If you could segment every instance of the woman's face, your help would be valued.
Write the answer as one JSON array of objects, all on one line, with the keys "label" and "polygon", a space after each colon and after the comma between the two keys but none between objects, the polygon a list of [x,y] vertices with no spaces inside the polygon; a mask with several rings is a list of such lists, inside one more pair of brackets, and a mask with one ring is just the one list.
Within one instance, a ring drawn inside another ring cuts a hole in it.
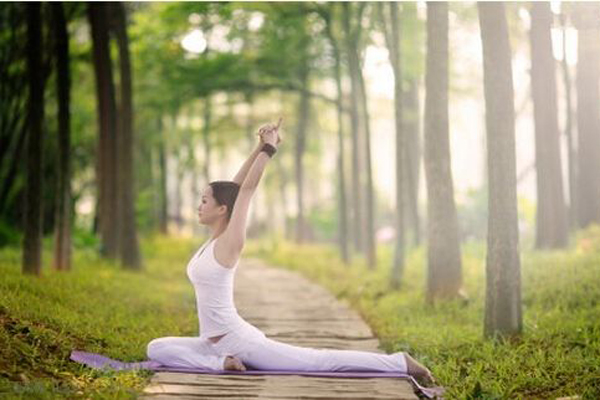
[{"label": "woman's face", "polygon": [[200,204],[198,208],[199,218],[200,224],[210,225],[212,223],[225,215],[227,206],[223,205],[219,205],[216,200],[213,196],[213,191],[211,186],[209,185],[202,191],[200,200]]}]

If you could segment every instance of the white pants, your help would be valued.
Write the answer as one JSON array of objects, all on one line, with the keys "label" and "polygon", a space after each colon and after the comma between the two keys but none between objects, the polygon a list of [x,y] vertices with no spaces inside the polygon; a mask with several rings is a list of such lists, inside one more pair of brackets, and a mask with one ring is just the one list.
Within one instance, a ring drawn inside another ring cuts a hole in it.
[{"label": "white pants", "polygon": [[365,351],[326,349],[319,349],[296,346],[273,340],[263,335],[246,335],[233,331],[227,334],[216,343],[197,337],[165,337],[152,340],[147,347],[148,358],[164,365],[176,367],[199,368],[222,371],[225,358],[228,354],[239,358],[248,369],[261,370],[321,371],[351,371],[396,372],[407,373],[407,367],[406,360],[403,353],[383,354]]}]

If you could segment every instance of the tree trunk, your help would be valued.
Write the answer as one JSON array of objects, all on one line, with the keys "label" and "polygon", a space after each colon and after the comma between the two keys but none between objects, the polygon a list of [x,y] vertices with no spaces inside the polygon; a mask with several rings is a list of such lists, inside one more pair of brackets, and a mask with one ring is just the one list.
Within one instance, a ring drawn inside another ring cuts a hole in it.
[{"label": "tree trunk", "polygon": [[533,2],[531,6],[531,80],[534,111],[537,184],[536,248],[560,248],[566,246],[568,237],[566,208],[564,200],[560,149],[559,140],[558,115],[554,58],[552,52],[551,32],[552,16],[549,2]]},{"label": "tree trunk", "polygon": [[359,151],[360,147],[359,140],[359,126],[358,105],[359,85],[356,77],[359,66],[359,62],[355,53],[352,49],[356,46],[356,34],[352,31],[350,21],[351,17],[350,12],[351,3],[342,3],[343,16],[342,20],[344,29],[345,45],[347,56],[350,75],[351,90],[350,95],[350,118],[352,153],[352,214],[354,241],[354,247],[359,252],[363,251],[363,217],[361,173],[362,169]]},{"label": "tree trunk", "polygon": [[598,23],[598,15],[600,15],[600,4],[593,2],[585,3],[574,3],[575,14],[573,19],[578,32],[578,56],[576,86],[577,90],[578,164],[577,204],[578,212],[578,224],[580,228],[584,228],[593,223],[600,223],[600,180],[597,176],[600,172],[600,76],[600,27]]},{"label": "tree trunk", "polygon": [[428,266],[426,299],[428,303],[434,303],[436,299],[448,299],[458,296],[462,283],[462,272],[458,221],[454,197],[450,150],[448,104],[449,75],[448,62],[448,3],[427,3],[427,53],[424,145],[425,149],[425,165],[427,188],[427,232],[428,240],[427,246]]},{"label": "tree trunk", "polygon": [[[306,91],[303,91],[300,95],[297,131],[295,151],[295,168],[297,188],[297,210],[296,239],[297,243],[303,243],[305,240],[306,229],[304,217],[304,203],[303,158],[305,150],[306,136],[307,127],[309,115],[310,99]],[[300,74],[301,87],[308,87],[308,65],[304,65]]]},{"label": "tree trunk", "polygon": [[286,183],[288,180],[285,172],[284,167],[281,162],[281,154],[280,157],[275,157],[274,160],[276,165],[276,169],[278,173],[278,178],[279,184],[278,188],[279,192],[280,205],[282,212],[283,221],[284,237],[288,240],[292,240],[292,229],[291,229],[287,219],[288,214],[287,210],[288,200],[286,189]]},{"label": "tree trunk", "polygon": [[563,11],[560,15],[560,20],[563,46],[562,47],[562,60],[561,64],[562,70],[563,84],[565,88],[565,135],[567,139],[567,153],[569,169],[569,228],[577,227],[577,169],[576,165],[577,157],[575,149],[575,140],[573,132],[573,105],[571,90],[571,77],[569,71],[569,65],[567,62],[567,40],[566,15]]},{"label": "tree trunk", "polygon": [[134,123],[132,91],[132,78],[128,36],[126,11],[123,3],[113,2],[114,30],[119,49],[121,102],[120,109],[118,146],[119,182],[120,201],[122,221],[122,233],[119,246],[121,261],[126,269],[140,270],[142,267],[137,236],[135,212],[135,203],[134,158]]},{"label": "tree trunk", "polygon": [[330,5],[326,18],[327,34],[333,51],[334,63],[334,75],[336,83],[337,97],[338,152],[337,162],[338,168],[338,200],[339,204],[338,215],[339,220],[338,229],[338,244],[343,262],[347,265],[350,263],[350,257],[348,245],[348,219],[346,193],[344,149],[343,109],[342,105],[343,97],[343,93],[341,77],[341,60],[338,42],[334,35],[331,18],[331,13],[334,5]]},{"label": "tree trunk", "polygon": [[522,330],[520,267],[516,185],[515,125],[514,116],[514,93],[512,76],[511,53],[504,4],[499,2],[478,3],[478,8],[483,52],[488,164],[489,184],[487,256],[486,265],[486,295],[484,337],[508,336],[520,334]]},{"label": "tree trunk", "polygon": [[207,184],[211,182],[211,172],[210,168],[211,162],[211,152],[212,148],[210,138],[211,121],[212,113],[212,108],[211,99],[208,94],[204,99],[204,112],[203,116],[204,118],[202,134],[203,139],[204,143],[205,154],[204,167],[204,173]]},{"label": "tree trunk", "polygon": [[29,128],[28,122],[27,120],[16,134],[18,136],[16,145],[12,153],[9,165],[7,169],[7,173],[2,177],[2,185],[0,191],[0,214],[4,215],[11,203],[9,196],[14,183],[18,175],[18,171],[21,158],[25,150]]},{"label": "tree trunk", "polygon": [[57,76],[58,114],[58,145],[59,159],[56,208],[55,242],[53,268],[57,270],[71,270],[71,201],[70,172],[70,91],[71,85],[69,63],[69,41],[67,24],[62,2],[51,4],[54,27],[56,35],[55,47]]},{"label": "tree trunk", "polygon": [[118,157],[116,108],[115,91],[109,47],[109,29],[108,25],[109,17],[108,10],[109,4],[95,3],[90,3],[88,7],[91,30],[93,53],[93,61],[96,80],[97,106],[98,111],[99,131],[97,158],[97,177],[99,198],[98,223],[102,246],[101,255],[111,258],[117,258],[121,232],[121,219],[119,201],[118,170],[117,165]]},{"label": "tree trunk", "polygon": [[403,130],[406,141],[406,145],[404,150],[405,168],[405,180],[407,189],[404,196],[405,208],[405,219],[408,223],[406,225],[410,225],[412,233],[412,242],[414,246],[419,246],[421,242],[421,225],[418,208],[421,152],[421,146],[419,122],[419,105],[418,84],[417,79],[411,79],[408,85],[408,90],[403,92]]},{"label": "tree trunk", "polygon": [[168,202],[167,179],[167,167],[166,136],[164,133],[164,126],[162,121],[162,117],[159,117],[158,128],[158,132],[160,136],[158,143],[159,182],[160,197],[159,212],[159,229],[162,234],[167,235],[168,233]]},{"label": "tree trunk", "polygon": [[25,189],[24,236],[23,246],[22,273],[27,274],[40,275],[42,264],[42,183],[42,160],[44,112],[44,72],[42,62],[42,30],[41,3],[33,2],[27,4],[27,70],[29,81],[29,92],[28,107],[29,125],[27,143],[27,156],[26,163],[27,169]]},{"label": "tree trunk", "polygon": [[[379,4],[379,15],[383,28],[390,61],[394,74],[394,100],[396,143],[396,216],[395,224],[396,238],[395,252],[391,275],[391,286],[396,289],[400,287],[404,268],[405,245],[405,211],[406,205],[405,201],[406,165],[405,159],[406,151],[406,139],[403,121],[403,102],[400,33],[400,23],[397,3],[391,2],[387,11],[383,2]],[[389,12],[390,22],[386,21]]]},{"label": "tree trunk", "polygon": [[569,193],[569,227],[576,227],[577,213],[576,164],[575,141],[572,126],[573,126],[572,105],[572,86],[567,59],[567,47],[565,15],[563,11],[560,16],[563,46],[562,47],[562,60],[561,64],[562,68],[563,81],[565,90],[565,123],[564,132],[567,139],[567,144]]},{"label": "tree trunk", "polygon": [[[368,107],[368,94],[361,68],[357,68],[357,77],[359,82],[361,107],[363,117],[365,154],[365,165],[366,181],[365,189],[367,201],[366,204],[365,235],[366,233],[365,241],[367,253],[367,264],[370,269],[375,269],[377,265],[377,261],[375,235],[376,212],[375,208],[374,195],[375,195],[372,176],[371,148],[370,141],[371,134],[370,127],[370,117]],[[395,2],[392,7],[397,6]],[[358,57],[358,48],[356,48],[357,52]],[[398,261],[402,262],[403,258]]]},{"label": "tree trunk", "polygon": [[[19,169],[22,159],[29,127],[29,121],[27,117],[29,76],[26,68],[22,68],[22,62],[26,58],[27,44],[26,37],[27,31],[22,28],[26,23],[27,19],[26,7],[21,3],[5,3],[0,9],[0,17],[2,21],[3,31],[2,51],[0,51],[0,214],[7,223],[20,223],[21,213],[15,199],[13,188],[16,181],[21,186],[23,180],[17,180]],[[18,193],[23,190],[19,187]]]}]

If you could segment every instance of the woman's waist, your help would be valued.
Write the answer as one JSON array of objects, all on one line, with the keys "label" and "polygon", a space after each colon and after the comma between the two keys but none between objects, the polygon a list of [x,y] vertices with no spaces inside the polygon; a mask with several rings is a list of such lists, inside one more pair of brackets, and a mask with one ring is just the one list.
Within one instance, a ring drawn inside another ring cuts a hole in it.
[{"label": "woman's waist", "polygon": [[227,313],[237,313],[237,309],[234,303],[208,303],[199,301],[197,304],[197,308],[199,312],[206,312]]},{"label": "woman's waist", "polygon": [[201,329],[201,337],[204,338],[213,337],[218,335],[227,334],[229,337],[233,331],[236,335],[248,339],[262,338],[266,336],[261,330],[248,322],[238,315],[234,320],[232,320],[225,324],[215,324],[206,322]]}]

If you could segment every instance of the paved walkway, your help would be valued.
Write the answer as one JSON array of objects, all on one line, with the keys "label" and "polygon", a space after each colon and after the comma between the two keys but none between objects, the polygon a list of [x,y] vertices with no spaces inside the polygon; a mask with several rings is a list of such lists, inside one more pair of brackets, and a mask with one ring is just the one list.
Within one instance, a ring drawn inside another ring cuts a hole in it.
[{"label": "paved walkway", "polygon": [[[269,337],[289,344],[319,348],[362,350],[383,353],[370,329],[358,315],[326,290],[294,272],[267,266],[259,260],[243,258],[240,262],[235,280],[235,304],[241,316],[260,329]],[[408,381],[396,378],[327,378],[290,375],[278,376],[267,376],[213,375],[157,372],[145,390],[144,399],[224,399],[244,399],[248,398],[273,399],[350,399],[418,399]]]}]

